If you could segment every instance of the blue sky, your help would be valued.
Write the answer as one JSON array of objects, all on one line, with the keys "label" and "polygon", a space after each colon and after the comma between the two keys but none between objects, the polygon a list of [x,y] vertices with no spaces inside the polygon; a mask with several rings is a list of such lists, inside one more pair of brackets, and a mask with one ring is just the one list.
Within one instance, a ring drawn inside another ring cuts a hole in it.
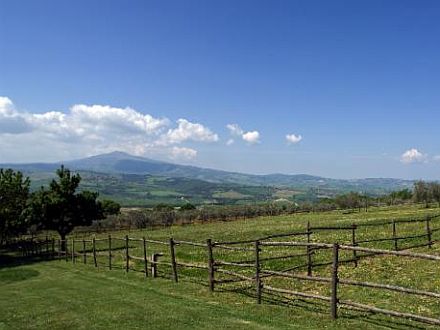
[{"label": "blue sky", "polygon": [[[80,1],[24,1],[0,0],[0,155],[0,162],[50,161],[76,158],[117,149],[150,157],[215,168],[254,173],[306,173],[338,178],[388,177],[440,179],[440,147],[439,143],[440,103],[440,1],[276,1],[191,1]],[[286,135],[292,135],[291,143],[287,142]],[[226,127],[235,124],[233,131]]]}]

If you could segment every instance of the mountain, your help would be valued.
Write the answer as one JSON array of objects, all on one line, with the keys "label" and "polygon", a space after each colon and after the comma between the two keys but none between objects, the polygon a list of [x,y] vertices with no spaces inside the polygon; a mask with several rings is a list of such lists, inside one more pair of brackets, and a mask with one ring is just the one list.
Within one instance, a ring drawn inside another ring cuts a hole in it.
[{"label": "mountain", "polygon": [[[376,178],[349,180],[333,179],[301,174],[297,175],[276,174],[262,175],[257,175],[231,172],[170,163],[131,155],[121,152],[114,152],[81,159],[63,162],[65,166],[72,170],[79,171],[83,178],[83,187],[99,190],[102,195],[124,200],[124,204],[143,204],[147,198],[150,202],[165,201],[180,199],[195,199],[199,202],[236,202],[250,200],[256,201],[281,198],[301,200],[308,200],[326,196],[330,197],[343,192],[354,191],[378,195],[391,191],[412,187],[414,182],[407,180],[384,178]],[[46,184],[54,175],[55,170],[61,166],[61,162],[50,163],[0,164],[0,168],[11,168],[22,171],[31,177],[34,187]]]}]

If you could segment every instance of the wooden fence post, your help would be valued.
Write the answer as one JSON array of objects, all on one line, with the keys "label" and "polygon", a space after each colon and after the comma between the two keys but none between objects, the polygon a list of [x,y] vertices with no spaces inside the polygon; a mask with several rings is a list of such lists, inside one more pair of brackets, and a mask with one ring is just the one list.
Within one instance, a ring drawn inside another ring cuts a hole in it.
[{"label": "wooden fence post", "polygon": [[68,262],[68,240],[69,239],[65,238],[65,252],[64,250],[65,256],[65,261]]},{"label": "wooden fence post", "polygon": [[332,266],[331,295],[331,316],[333,319],[337,319],[338,315],[337,314],[338,296],[337,292],[338,288],[338,280],[339,282],[338,275],[339,253],[339,245],[340,244],[336,243],[333,246],[333,262]]},{"label": "wooden fence post", "polygon": [[61,260],[61,239],[58,239],[58,258],[60,262]]},{"label": "wooden fence post", "polygon": [[92,240],[93,248],[93,255],[94,263],[95,267],[98,267],[96,253],[96,240],[94,236]]},{"label": "wooden fence post", "polygon": [[[308,276],[312,276],[312,249],[310,245],[307,245],[306,250],[307,248],[307,274]],[[308,221],[307,224],[307,243],[311,243],[311,236],[310,221]]]},{"label": "wooden fence post", "polygon": [[125,240],[125,245],[126,266],[125,268],[126,272],[129,272],[129,240],[128,235],[126,235]]},{"label": "wooden fence post", "polygon": [[429,248],[432,248],[432,243],[433,245],[432,238],[432,234],[430,226],[430,222],[431,218],[428,216],[426,219],[426,226],[427,236],[428,240]]},{"label": "wooden fence post", "polygon": [[170,248],[171,263],[172,267],[174,281],[177,283],[178,281],[178,276],[176,260],[175,255],[175,244],[173,238],[170,238],[169,242]]},{"label": "wooden fence post", "polygon": [[51,241],[51,252],[52,250],[51,255],[52,259],[55,259],[55,240],[52,236]]},{"label": "wooden fence post", "polygon": [[151,269],[152,277],[155,278],[157,277],[157,263],[159,255],[160,254],[154,253],[152,255]]},{"label": "wooden fence post", "polygon": [[86,248],[86,242],[84,238],[83,241],[83,263],[86,264],[87,264]]},{"label": "wooden fence post", "polygon": [[[357,246],[356,237],[356,232],[357,226],[356,224],[352,224],[352,245],[353,247]],[[356,268],[358,265],[358,260],[357,253],[354,249],[353,251],[354,265]]]},{"label": "wooden fence post", "polygon": [[49,242],[47,234],[45,240],[46,252],[47,257],[49,254]]},{"label": "wooden fence post", "polygon": [[256,286],[257,304],[261,304],[262,292],[262,285],[260,275],[260,243],[257,239],[257,241],[255,241],[255,278]]},{"label": "wooden fence post", "polygon": [[143,238],[143,251],[144,265],[145,277],[148,277],[148,268],[147,253],[147,249],[146,240],[144,236]]},{"label": "wooden fence post", "polygon": [[393,233],[392,231],[394,242],[394,250],[397,251],[398,251],[398,244],[397,235],[396,222],[394,219],[392,222],[392,229]]},{"label": "wooden fence post", "polygon": [[108,264],[109,270],[112,270],[112,240],[111,235],[108,235]]},{"label": "wooden fence post", "polygon": [[214,290],[214,281],[215,275],[214,262],[212,246],[212,240],[207,238],[208,263],[208,275],[209,285],[209,289],[212,293]]},{"label": "wooden fence post", "polygon": [[75,240],[73,237],[72,242],[72,246],[71,257],[72,263],[75,263],[76,260],[75,255]]}]

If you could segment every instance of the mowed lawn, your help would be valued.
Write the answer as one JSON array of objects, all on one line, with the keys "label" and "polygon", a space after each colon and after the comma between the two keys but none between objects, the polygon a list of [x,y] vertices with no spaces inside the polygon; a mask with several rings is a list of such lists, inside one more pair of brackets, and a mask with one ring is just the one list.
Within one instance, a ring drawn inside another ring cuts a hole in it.
[{"label": "mowed lawn", "polygon": [[[239,293],[219,288],[214,294],[209,292],[205,273],[200,273],[199,277],[183,276],[176,285],[169,278],[145,279],[142,273],[131,272],[127,274],[121,269],[109,270],[105,268],[105,258],[97,269],[90,263],[83,265],[80,260],[76,263],[55,260],[22,264],[11,264],[3,258],[0,265],[0,329],[215,329],[406,329],[429,328],[426,324],[357,311],[341,310],[338,321],[331,321],[328,304],[310,300],[278,298],[265,299],[262,305],[257,305],[250,289]],[[435,209],[427,210],[413,207],[373,210],[366,214],[344,214],[334,212],[286,217],[261,218],[250,220],[168,228],[152,231],[133,231],[130,236],[164,239],[172,235],[177,239],[189,239],[200,241],[210,237],[216,240],[225,239],[257,238],[271,233],[284,232],[301,228],[308,221],[317,224],[348,224],[354,222],[372,221],[406,217],[418,217],[439,212]],[[351,267],[342,269],[343,275],[356,275],[367,279],[372,276],[377,280],[392,280],[391,274],[398,276],[399,272],[389,271],[394,265],[387,259],[376,265],[371,261],[362,262],[359,268],[355,270]],[[420,284],[427,289],[439,291],[439,272],[429,266],[424,270],[411,269],[409,275],[424,279]],[[439,309],[434,302],[428,311],[416,299],[408,311],[438,315]],[[379,299],[393,300],[379,291],[377,296],[362,296],[363,289],[357,289],[361,297],[373,303]],[[408,262],[400,259],[396,267],[401,271]],[[402,307],[414,301],[410,298],[402,300]],[[436,246],[431,252],[438,254],[440,249]],[[122,237],[126,232],[112,234]],[[427,248],[416,251],[428,252]],[[408,228],[409,233],[415,229]]]}]

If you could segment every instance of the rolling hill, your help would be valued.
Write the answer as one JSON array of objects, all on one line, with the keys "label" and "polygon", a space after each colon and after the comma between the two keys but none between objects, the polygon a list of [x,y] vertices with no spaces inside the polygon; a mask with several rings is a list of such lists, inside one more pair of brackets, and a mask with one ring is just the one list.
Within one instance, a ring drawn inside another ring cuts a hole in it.
[{"label": "rolling hill", "polygon": [[[255,202],[273,200],[281,197],[289,199],[308,200],[350,191],[360,191],[373,195],[379,195],[390,191],[411,187],[413,182],[408,180],[381,178],[346,180],[325,178],[317,176],[301,174],[295,175],[279,174],[259,175],[231,172],[170,163],[131,155],[119,151],[86,158],[63,162],[65,166],[72,170],[78,171],[83,177],[82,187],[99,191],[102,196],[114,198],[126,205],[150,205],[160,202],[169,202],[178,203],[184,201],[191,201],[197,203],[232,203]],[[61,166],[61,162],[49,163],[0,164],[0,168],[11,168],[22,171],[32,178],[34,188],[47,184],[54,175],[55,170]]]}]

